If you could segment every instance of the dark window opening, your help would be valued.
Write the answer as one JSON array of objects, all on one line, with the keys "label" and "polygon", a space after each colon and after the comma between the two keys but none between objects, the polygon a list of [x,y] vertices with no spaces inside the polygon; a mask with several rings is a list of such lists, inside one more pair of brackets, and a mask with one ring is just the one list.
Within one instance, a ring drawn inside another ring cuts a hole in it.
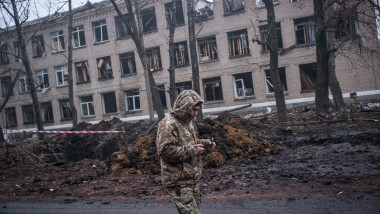
[{"label": "dark window opening", "polygon": [[108,34],[107,29],[106,20],[102,20],[93,23],[94,35],[94,42],[96,43],[105,42],[103,41],[108,41]]},{"label": "dark window opening", "polygon": [[5,77],[3,77],[1,78],[2,94],[3,97],[8,95],[9,92],[11,97],[12,95],[13,97],[13,89],[11,87],[11,77],[9,76]]},{"label": "dark window opening", "polygon": [[17,62],[21,62],[19,63],[23,62],[21,60],[21,50],[18,42],[14,42],[13,44],[14,50],[15,61]]},{"label": "dark window opening", "polygon": [[140,99],[139,90],[137,89],[133,89],[125,91],[125,96],[126,108],[127,106],[126,111],[132,111],[141,109],[140,103]]},{"label": "dark window opening", "polygon": [[116,92],[110,92],[108,93],[104,93],[102,94],[103,102],[103,106],[104,112],[105,114],[109,113],[113,113],[117,112],[116,98],[115,93]]},{"label": "dark window opening", "polygon": [[4,44],[0,46],[0,65],[4,65],[9,64],[8,52],[7,48],[8,50],[7,44]]},{"label": "dark window opening", "polygon": [[134,52],[127,52],[129,53],[124,53],[119,55],[120,59],[120,60],[122,75],[126,75],[135,74],[136,72],[136,68],[135,57]]},{"label": "dark window opening", "polygon": [[43,122],[52,122],[54,121],[53,114],[52,106],[51,102],[44,102],[46,103],[42,103],[40,104],[41,112],[41,118]]},{"label": "dark window opening", "polygon": [[19,92],[24,93],[24,92],[28,92],[29,91],[29,87],[27,83],[27,79],[28,79],[26,75],[27,74],[20,74],[18,81],[19,81]]},{"label": "dark window opening", "polygon": [[244,0],[223,0],[224,12],[225,14],[229,14],[237,12],[245,10],[244,9]]},{"label": "dark window opening", "polygon": [[3,109],[5,110],[6,120],[6,126],[7,128],[17,126],[17,120],[15,107],[12,107],[8,108]]},{"label": "dark window opening", "polygon": [[219,77],[216,77],[212,78],[204,79],[203,82],[204,92],[206,100],[204,101],[210,101],[223,100],[223,96],[221,78]]},{"label": "dark window opening", "polygon": [[230,56],[231,57],[235,57],[248,55],[250,54],[248,38],[247,30],[245,29],[243,30],[242,30],[230,32],[227,33],[229,42]]},{"label": "dark window opening", "polygon": [[[167,108],[167,104],[165,90],[164,85],[158,85],[157,88],[159,95],[163,108]],[[153,108],[156,109],[156,105],[154,104],[153,103]]]},{"label": "dark window opening", "polygon": [[298,19],[294,19],[295,30],[296,38],[296,43],[299,44],[306,44],[315,43],[315,24],[314,19],[311,15],[311,17],[302,18]]},{"label": "dark window opening", "polygon": [[62,30],[57,32],[51,33],[51,39],[52,43],[53,53],[63,51],[65,50],[65,46],[63,34],[63,32]]},{"label": "dark window opening", "polygon": [[249,73],[245,73],[237,74],[233,75],[234,86],[234,90],[235,98],[241,97],[252,96],[254,95],[254,90],[253,86],[252,73],[248,72]]},{"label": "dark window opening", "polygon": [[160,47],[156,47],[152,48],[146,49],[146,54],[148,62],[147,62],[149,70],[153,72],[154,71],[156,71],[162,69],[161,59],[160,52]]},{"label": "dark window opening", "polygon": [[215,36],[211,36],[206,38],[198,39],[199,50],[200,60],[202,62],[219,59],[218,58],[218,51],[216,43],[216,38]]},{"label": "dark window opening", "polygon": [[182,91],[187,90],[191,90],[192,88],[192,83],[191,81],[187,81],[185,82],[175,83],[176,87],[176,96],[178,96]]},{"label": "dark window opening", "polygon": [[[182,1],[178,0],[176,2],[176,26],[184,25],[184,17],[182,5]],[[173,17],[173,3],[171,2],[165,4],[165,13],[167,21],[168,27]]]},{"label": "dark window opening", "polygon": [[175,65],[178,66],[188,65],[189,63],[188,50],[187,46],[187,42],[186,41],[182,42],[174,43],[175,61]]},{"label": "dark window opening", "polygon": [[97,60],[97,64],[99,75],[99,79],[106,79],[113,78],[113,75],[111,63],[111,59],[108,55],[107,57],[99,58]]},{"label": "dark window opening", "polygon": [[34,36],[32,40],[32,44],[33,54],[34,57],[41,57],[45,55],[45,51],[43,37],[44,36],[40,35],[38,36]]},{"label": "dark window opening", "polygon": [[[128,32],[128,29],[126,25],[124,24],[123,19],[122,17],[118,16],[117,16],[113,19],[115,19],[115,22],[117,34],[117,38],[124,38],[128,36],[130,36],[130,32]],[[127,18],[127,14],[123,14],[124,18]]]},{"label": "dark window opening", "polygon": [[338,39],[343,39],[349,37],[351,38],[357,34],[356,31],[356,27],[358,24],[355,18],[350,17],[346,19],[345,20],[341,18],[338,22],[335,31],[335,38]]},{"label": "dark window opening", "polygon": [[[267,94],[271,94],[274,93],[274,88],[273,83],[271,77],[270,70],[265,70],[265,76],[266,86],[266,90]],[[279,68],[279,73],[282,86],[284,91],[288,91],[286,77],[285,68]]]},{"label": "dark window opening", "polygon": [[55,67],[54,67],[56,74],[57,87],[58,86],[64,86],[68,85],[68,76],[69,78],[67,66],[57,66]]},{"label": "dark window opening", "polygon": [[24,124],[33,123],[34,123],[34,117],[33,106],[31,105],[24,105],[23,107],[22,105],[23,118]]},{"label": "dark window opening", "polygon": [[80,83],[90,82],[90,78],[88,70],[88,62],[86,61],[81,61],[83,62],[79,62],[75,63],[75,67],[77,75],[77,82]]},{"label": "dark window opening", "polygon": [[[262,46],[262,50],[265,51],[269,50],[268,38],[269,34],[269,29],[268,25],[264,25],[259,27],[261,36],[261,41],[266,44],[263,44]],[[278,44],[278,48],[283,48],[282,37],[281,31],[281,27],[280,22],[277,22],[276,24],[277,34]]]},{"label": "dark window opening", "polygon": [[64,99],[66,100],[60,100],[59,103],[60,111],[61,115],[61,119],[63,120],[72,119],[72,112],[70,103],[69,99]]},{"label": "dark window opening", "polygon": [[75,48],[82,47],[86,45],[85,35],[84,33],[84,29],[83,25],[79,25],[81,26],[73,27],[72,36],[72,46]]},{"label": "dark window opening", "polygon": [[37,79],[37,84],[38,90],[41,90],[49,88],[49,84],[48,71],[45,69],[41,70],[36,71]]},{"label": "dark window opening", "polygon": [[152,31],[157,30],[157,25],[156,20],[155,9],[153,8],[149,8],[141,11],[141,15],[143,27],[143,32],[148,32]]},{"label": "dark window opening", "polygon": [[317,68],[317,64],[315,63],[309,63],[311,64],[307,64],[301,65],[299,66],[300,70],[301,92],[302,91],[311,91],[315,89],[316,84]]}]

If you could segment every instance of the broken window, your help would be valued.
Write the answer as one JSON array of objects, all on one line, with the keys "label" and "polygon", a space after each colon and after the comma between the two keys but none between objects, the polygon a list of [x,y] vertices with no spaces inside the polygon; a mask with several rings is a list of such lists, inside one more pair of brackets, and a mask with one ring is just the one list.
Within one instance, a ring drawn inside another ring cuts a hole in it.
[{"label": "broken window", "polygon": [[95,43],[99,43],[103,42],[108,41],[108,36],[107,29],[106,20],[102,20],[93,23],[94,37],[94,41]]},{"label": "broken window", "polygon": [[146,49],[146,54],[148,62],[147,62],[149,70],[153,72],[154,71],[156,71],[162,69],[161,59],[160,52],[160,47],[156,47],[152,48]]},{"label": "broken window", "polygon": [[[130,32],[129,34],[128,29],[126,25],[124,24],[123,19],[121,16],[117,16],[113,19],[115,19],[116,30],[117,34],[117,38],[124,38],[128,36],[130,36]],[[127,18],[127,14],[124,14],[126,15],[122,15],[126,18]]]},{"label": "broken window", "polygon": [[[184,25],[184,18],[182,5],[182,1],[178,0],[176,2],[176,26]],[[168,22],[171,21],[173,18],[173,3],[171,2],[165,4],[165,11],[168,27],[170,23]]]},{"label": "broken window", "polygon": [[81,97],[80,100],[81,109],[81,113],[83,117],[89,116],[93,116],[95,113],[94,114],[93,97],[91,96],[84,96],[86,97]]},{"label": "broken window", "polygon": [[182,42],[174,43],[175,61],[175,65],[178,66],[188,65],[189,63],[188,50],[187,46],[187,42],[185,41]]},{"label": "broken window", "polygon": [[182,91],[187,90],[191,90],[192,88],[192,83],[191,81],[187,81],[185,82],[175,83],[176,87],[176,96],[178,96]]},{"label": "broken window", "polygon": [[51,33],[51,39],[52,43],[53,53],[63,51],[65,50],[65,46],[64,41],[63,32],[62,30],[60,31]]},{"label": "broken window", "polygon": [[356,35],[357,35],[358,28],[357,27],[358,23],[357,23],[356,19],[355,19],[351,17],[345,18],[347,19],[340,18],[335,29],[335,38],[338,39],[343,39],[347,37],[352,37]]},{"label": "broken window", "polygon": [[8,51],[7,44],[4,44],[0,46],[0,65],[4,65],[9,64],[8,52],[6,51]]},{"label": "broken window", "polygon": [[199,39],[198,40],[199,49],[200,61],[202,62],[214,60],[217,60],[218,58],[218,51],[216,43],[216,37],[214,36],[209,36],[211,37],[207,37]]},{"label": "broken window", "polygon": [[157,30],[157,25],[156,21],[155,8],[153,7],[151,8],[145,9],[140,12],[141,13],[141,17],[143,26],[143,32],[150,32],[152,31]]},{"label": "broken window", "polygon": [[223,100],[223,94],[222,89],[221,78],[219,77],[216,77],[212,78],[204,79],[203,82],[204,92],[206,100],[204,101],[210,101]]},{"label": "broken window", "polygon": [[69,99],[64,99],[66,100],[59,100],[59,106],[61,115],[61,119],[64,120],[72,119],[72,113]]},{"label": "broken window", "polygon": [[[264,0],[256,0],[256,6],[259,7],[265,7],[265,5],[263,1]],[[278,4],[278,0],[273,0],[273,5]]]},{"label": "broken window", "polygon": [[58,66],[54,67],[54,69],[56,73],[56,78],[57,86],[64,86],[68,85],[68,73],[67,66]]},{"label": "broken window", "polygon": [[17,126],[17,122],[16,113],[15,107],[12,107],[8,108],[3,109],[5,110],[6,120],[6,126],[7,128],[15,126]]},{"label": "broken window", "polygon": [[77,48],[81,47],[86,46],[85,34],[84,30],[84,26],[82,25],[74,27],[73,26],[72,37],[72,47]]},{"label": "broken window", "polygon": [[16,62],[22,62],[21,59],[21,50],[18,42],[17,41],[13,43],[14,50],[14,54]]},{"label": "broken window", "polygon": [[[262,50],[265,51],[269,50],[268,38],[269,34],[269,29],[268,25],[264,25],[259,27],[261,36],[261,41],[266,44],[263,44],[262,46]],[[276,24],[277,34],[278,44],[278,48],[283,48],[282,37],[281,31],[281,27],[280,22],[277,22]]]},{"label": "broken window", "polygon": [[24,105],[22,106],[23,118],[24,124],[34,123],[34,116],[33,107],[30,103],[30,105]]},{"label": "broken window", "polygon": [[19,81],[19,92],[22,93],[27,92],[29,91],[29,87],[27,83],[27,79],[28,79],[26,75],[27,74],[20,74],[18,79]]},{"label": "broken window", "polygon": [[301,89],[301,91],[310,91],[315,89],[316,84],[317,68],[317,64],[315,63],[310,63],[308,64],[304,64],[299,66],[300,70]]},{"label": "broken window", "polygon": [[244,0],[223,0],[224,12],[225,14],[229,14],[237,12],[244,10]]},{"label": "broken window", "polygon": [[308,17],[298,19],[294,19],[295,30],[296,38],[296,43],[299,44],[306,44],[315,43],[315,24],[313,16]]},{"label": "broken window", "polygon": [[[266,93],[269,94],[273,94],[274,92],[274,88],[273,83],[271,77],[270,70],[265,70],[265,75],[266,89]],[[287,91],[287,84],[286,77],[285,68],[279,68],[279,74],[281,82],[283,89],[283,91]]]},{"label": "broken window", "polygon": [[133,51],[131,52],[124,53],[119,55],[120,59],[120,60],[122,75],[128,75],[136,73],[136,69],[135,56]]},{"label": "broken window", "polygon": [[231,57],[235,57],[248,55],[250,54],[248,38],[247,30],[245,29],[243,30],[241,30],[230,32],[227,33],[229,42],[230,56]]},{"label": "broken window", "polygon": [[253,82],[252,77],[252,73],[250,72],[246,73],[237,74],[233,75],[234,87],[234,92],[235,98],[250,96],[253,96],[254,94]]},{"label": "broken window", "polygon": [[140,100],[139,89],[130,89],[132,90],[128,90],[124,91],[126,107],[126,111],[131,111],[140,110],[141,108],[140,104]]},{"label": "broken window", "polygon": [[42,122],[52,122],[54,121],[53,114],[52,106],[51,102],[44,102],[46,103],[41,103],[40,106],[41,112],[41,116]]},{"label": "broken window", "polygon": [[83,83],[90,82],[90,78],[88,70],[88,62],[86,61],[81,61],[83,62],[79,62],[75,63],[75,67],[77,75],[77,83]]},{"label": "broken window", "polygon": [[9,91],[10,92],[10,96],[13,96],[13,89],[9,86],[11,86],[11,77],[9,76],[6,77],[2,77],[1,79],[2,93],[2,95],[3,97],[8,95]]},{"label": "broken window", "polygon": [[35,36],[32,38],[32,42],[33,56],[36,57],[40,57],[45,56],[45,51],[43,37],[42,35],[38,35],[40,36]]},{"label": "broken window", "polygon": [[115,92],[107,92],[109,93],[104,93],[102,94],[103,110],[104,110],[103,112],[104,114],[111,113],[116,113],[117,111],[116,99]]},{"label": "broken window", "polygon": [[97,64],[99,76],[99,79],[106,79],[113,78],[112,66],[111,65],[111,59],[108,55],[107,57],[99,58],[97,60]]},{"label": "broken window", "polygon": [[194,17],[194,21],[197,22],[213,18],[214,14],[213,2],[212,1],[204,0],[198,0],[195,7],[196,16]]},{"label": "broken window", "polygon": [[37,84],[38,90],[42,90],[49,87],[48,72],[46,69],[42,69],[44,70],[40,70],[36,71],[37,80]]}]

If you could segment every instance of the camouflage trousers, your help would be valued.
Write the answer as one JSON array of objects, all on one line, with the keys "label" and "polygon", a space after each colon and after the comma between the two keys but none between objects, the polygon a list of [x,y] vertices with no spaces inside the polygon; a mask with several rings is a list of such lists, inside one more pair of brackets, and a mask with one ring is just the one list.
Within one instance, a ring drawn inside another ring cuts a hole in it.
[{"label": "camouflage trousers", "polygon": [[201,198],[200,191],[198,183],[197,185],[184,185],[172,187],[168,187],[167,190],[170,195],[174,201],[175,204],[180,214],[201,214],[200,208]]}]

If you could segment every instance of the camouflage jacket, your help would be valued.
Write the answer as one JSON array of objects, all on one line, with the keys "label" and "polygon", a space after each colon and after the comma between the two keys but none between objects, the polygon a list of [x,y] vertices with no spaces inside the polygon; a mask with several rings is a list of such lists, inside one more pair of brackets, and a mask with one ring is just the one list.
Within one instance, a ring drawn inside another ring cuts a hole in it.
[{"label": "camouflage jacket", "polygon": [[172,112],[159,123],[156,142],[157,152],[160,159],[162,180],[166,187],[195,184],[199,182],[202,172],[202,166],[201,157],[199,152],[195,145],[200,143],[204,144],[209,140],[198,140],[198,132],[194,122],[192,121],[191,110],[195,105],[204,102],[196,92],[189,90],[184,90],[178,97],[174,105]]}]

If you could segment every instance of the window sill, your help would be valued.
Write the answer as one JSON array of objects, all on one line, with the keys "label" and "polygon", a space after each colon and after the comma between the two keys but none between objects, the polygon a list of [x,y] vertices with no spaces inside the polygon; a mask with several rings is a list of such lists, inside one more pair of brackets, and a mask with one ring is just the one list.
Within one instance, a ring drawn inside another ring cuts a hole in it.
[{"label": "window sill", "polygon": [[311,46],[315,46],[316,44],[316,42],[311,42],[313,43],[298,44],[295,46],[298,48],[307,47]]},{"label": "window sill", "polygon": [[160,69],[151,70],[151,72],[163,71],[162,70],[162,68],[158,68]]},{"label": "window sill", "polygon": [[[266,97],[266,98],[270,98],[275,97],[275,93],[269,93],[271,94],[267,94]],[[289,93],[287,90],[285,93],[284,91],[284,96],[288,96],[289,94]]]},{"label": "window sill", "polygon": [[137,75],[136,71],[135,73],[125,74],[121,74],[121,78],[122,77],[125,78],[123,77],[128,77]]},{"label": "window sill", "polygon": [[229,16],[234,15],[242,13],[245,13],[245,8],[242,9],[237,11],[227,12],[229,13],[224,13],[225,18],[227,16]]},{"label": "window sill", "polygon": [[142,112],[142,110],[141,109],[138,109],[134,110],[126,111],[125,114],[133,114]]},{"label": "window sill", "polygon": [[246,57],[251,56],[250,52],[249,54],[234,56],[230,56],[229,59],[233,59]]},{"label": "window sill", "polygon": [[206,101],[205,100],[204,105],[209,105],[221,103],[224,103],[224,100],[217,100],[213,101]]},{"label": "window sill", "polygon": [[13,124],[15,125],[7,125],[6,128],[18,127],[17,126],[17,124]]},{"label": "window sill", "polygon": [[65,85],[59,86],[57,84],[57,88],[61,88],[68,87],[68,85]]},{"label": "window sill", "polygon": [[97,117],[94,115],[88,115],[90,116],[81,116],[82,119],[89,119]]},{"label": "window sill", "polygon": [[251,96],[239,97],[237,99],[235,96],[234,101],[242,101],[247,100],[256,99],[255,96],[255,95]]},{"label": "window sill", "polygon": [[176,68],[186,67],[190,65],[188,62],[187,64],[179,65],[175,65],[175,69]]},{"label": "window sill", "polygon": [[90,81],[85,81],[83,82],[78,82],[75,84],[80,85],[90,83],[92,82]]},{"label": "window sill", "polygon": [[66,50],[63,50],[59,51],[54,51],[56,52],[53,51],[52,53],[53,55],[58,54],[64,53],[65,51]]},{"label": "window sill", "polygon": [[153,29],[155,30],[146,31],[148,32],[143,32],[143,36],[144,35],[150,34],[158,32],[158,29]]},{"label": "window sill", "polygon": [[34,122],[23,122],[24,125],[30,125],[36,123]]},{"label": "window sill", "polygon": [[82,45],[84,46],[73,47],[73,51],[74,50],[85,48],[88,46],[86,45]]},{"label": "window sill", "polygon": [[199,64],[202,64],[216,62],[220,60],[218,59],[213,59],[215,60],[200,61],[199,60]]},{"label": "window sill", "polygon": [[73,119],[71,118],[66,118],[64,119],[59,120],[61,121],[71,121]]},{"label": "window sill", "polygon": [[43,124],[50,124],[54,123],[54,120],[50,121],[43,121]]},{"label": "window sill", "polygon": [[44,56],[42,55],[38,56],[33,56],[33,58],[42,58]]},{"label": "window sill", "polygon": [[98,78],[98,81],[104,81],[114,79],[113,76],[112,77],[104,78]]},{"label": "window sill", "polygon": [[109,40],[105,40],[105,41],[98,42],[94,42],[93,45],[99,45],[109,42]]},{"label": "window sill", "polygon": [[315,90],[313,89],[309,89],[311,90],[304,90],[300,91],[301,94],[310,93],[315,93]]},{"label": "window sill", "polygon": [[[177,22],[175,27],[178,28],[176,27],[181,27],[187,25],[184,23],[180,23],[179,25]],[[171,26],[167,25],[166,29],[170,29],[170,27]]]},{"label": "window sill", "polygon": [[103,116],[107,116],[118,115],[118,112],[112,112],[108,113],[103,113]]},{"label": "window sill", "polygon": [[121,37],[117,37],[116,41],[122,40],[126,40],[131,38],[131,36],[129,35]]}]

